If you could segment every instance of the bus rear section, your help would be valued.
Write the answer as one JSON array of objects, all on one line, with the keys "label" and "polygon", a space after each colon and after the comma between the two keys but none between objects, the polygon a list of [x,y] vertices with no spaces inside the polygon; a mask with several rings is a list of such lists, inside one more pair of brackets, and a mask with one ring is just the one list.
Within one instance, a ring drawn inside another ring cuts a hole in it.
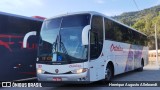
[{"label": "bus rear section", "polygon": [[[7,81],[22,80],[34,77],[36,77],[36,65],[35,67],[37,52],[37,45],[39,38],[39,33],[42,23],[43,20],[38,19],[34,18],[27,17],[16,15],[5,13],[1,12],[0,15],[0,58],[1,56],[0,64],[1,72],[0,77],[0,81]],[[23,48],[23,40],[27,33],[31,32],[33,31],[37,32],[37,35],[35,36],[30,36],[27,41],[27,48]]]}]

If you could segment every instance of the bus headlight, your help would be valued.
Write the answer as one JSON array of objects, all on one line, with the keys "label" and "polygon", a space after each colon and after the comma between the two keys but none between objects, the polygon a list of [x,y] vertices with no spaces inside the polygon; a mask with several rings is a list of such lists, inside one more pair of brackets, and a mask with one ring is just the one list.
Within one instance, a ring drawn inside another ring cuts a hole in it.
[{"label": "bus headlight", "polygon": [[81,68],[83,69],[79,69],[71,71],[72,73],[77,74],[85,72],[89,69],[86,68]]},{"label": "bus headlight", "polygon": [[37,69],[37,73],[40,74],[44,73],[45,72],[41,69]]},{"label": "bus headlight", "polygon": [[39,58],[37,58],[37,61],[39,61]]}]

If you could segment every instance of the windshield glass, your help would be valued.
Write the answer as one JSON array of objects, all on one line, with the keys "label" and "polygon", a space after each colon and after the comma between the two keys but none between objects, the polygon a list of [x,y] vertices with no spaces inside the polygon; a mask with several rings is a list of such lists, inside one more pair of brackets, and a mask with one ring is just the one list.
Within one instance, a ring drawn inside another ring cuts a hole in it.
[{"label": "windshield glass", "polygon": [[90,15],[88,14],[77,14],[79,15],[74,15],[66,16],[59,18],[50,19],[44,22],[42,27],[41,34],[41,38],[39,46],[39,54],[38,52],[39,61],[57,62],[70,62],[70,63],[74,62],[78,62],[87,60],[87,50],[88,46],[86,46],[82,45],[82,32],[83,28],[87,25],[89,25],[90,19]]},{"label": "windshield glass", "polygon": [[55,18],[57,19],[45,21],[45,23],[43,23],[42,30],[40,34],[41,34],[41,36],[42,40],[48,42],[48,43],[52,43],[55,42],[55,41],[60,29],[60,25],[62,18]]}]

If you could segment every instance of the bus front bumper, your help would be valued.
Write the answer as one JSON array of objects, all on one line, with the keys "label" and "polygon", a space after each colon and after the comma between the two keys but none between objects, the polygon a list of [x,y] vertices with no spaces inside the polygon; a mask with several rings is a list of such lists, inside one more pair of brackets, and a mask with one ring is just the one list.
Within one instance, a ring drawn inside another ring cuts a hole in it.
[{"label": "bus front bumper", "polygon": [[77,81],[75,82],[80,81],[89,81],[88,72],[83,72],[85,73],[75,74],[60,74],[56,75],[50,74],[37,74],[38,80],[39,81],[63,81],[72,82]]}]

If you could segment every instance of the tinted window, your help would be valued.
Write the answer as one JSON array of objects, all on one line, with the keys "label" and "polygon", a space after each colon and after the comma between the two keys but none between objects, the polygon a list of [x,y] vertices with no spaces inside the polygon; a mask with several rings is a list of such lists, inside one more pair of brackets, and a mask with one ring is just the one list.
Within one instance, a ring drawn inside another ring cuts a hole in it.
[{"label": "tinted window", "polygon": [[[96,45],[92,44],[94,45],[91,44],[91,49],[98,49],[96,50],[98,51],[96,52],[91,52],[91,57],[93,53],[94,55],[96,53],[97,54],[96,57],[93,58],[98,58],[100,55],[102,51],[103,43],[103,18],[100,16],[93,16],[92,18],[91,29],[92,27],[91,33],[92,31],[93,35],[91,35],[91,39],[91,40],[95,40],[94,41]],[[96,38],[94,39],[92,39],[92,38]],[[97,51],[95,50],[93,50],[95,51]]]},{"label": "tinted window", "polygon": [[118,23],[113,21],[106,18],[105,19],[105,38],[106,40],[110,40],[114,41],[127,43],[137,45],[145,45],[145,46],[147,45],[147,41],[146,41],[147,39],[145,35],[141,34],[140,33],[133,30],[129,28]]},{"label": "tinted window", "polygon": [[43,22],[30,20],[29,19],[21,18],[17,17],[19,18],[12,16],[0,15],[0,33],[7,34],[7,33],[9,34],[13,33],[11,34],[21,34],[23,35],[29,32],[30,31],[39,31],[40,29],[40,27],[42,23]]},{"label": "tinted window", "polygon": [[[122,37],[122,42],[129,43],[133,42],[132,41],[132,31],[129,31],[131,30],[126,27],[122,26],[121,25],[122,29],[121,30],[123,34]],[[120,24],[119,23],[119,25],[120,25]]]},{"label": "tinted window", "polygon": [[90,49],[91,47],[90,51],[90,55],[91,59],[99,58],[97,57],[99,56],[98,49],[98,40],[96,39],[98,39],[97,35],[98,37],[97,33],[93,32],[91,32],[90,35]]},{"label": "tinted window", "polygon": [[71,27],[84,26],[89,25],[90,21],[90,14],[84,14],[82,15],[72,15],[64,17],[63,18],[62,26],[60,27]]},{"label": "tinted window", "polygon": [[54,19],[45,21],[43,24],[43,25],[42,29],[45,30],[49,30],[53,29],[58,28],[60,27],[61,21],[62,18],[56,18]]},{"label": "tinted window", "polygon": [[[122,32],[123,28],[124,27],[122,27],[118,24],[108,19],[105,19],[105,39],[108,40],[118,41],[122,41],[123,39],[123,30]],[[124,36],[124,38],[125,38],[125,37]]]},{"label": "tinted window", "polygon": [[113,24],[113,22],[111,20],[105,19],[105,39],[108,40],[115,40],[113,39],[114,37]]}]

